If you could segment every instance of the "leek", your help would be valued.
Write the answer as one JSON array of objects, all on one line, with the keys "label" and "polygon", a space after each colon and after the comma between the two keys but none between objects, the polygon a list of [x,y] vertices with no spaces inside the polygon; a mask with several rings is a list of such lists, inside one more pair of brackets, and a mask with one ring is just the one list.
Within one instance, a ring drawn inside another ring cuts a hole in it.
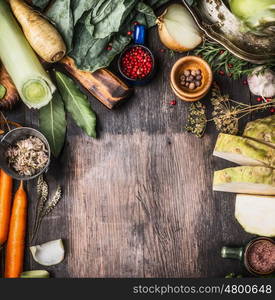
[{"label": "leek", "polygon": [[51,101],[55,88],[49,76],[43,68],[38,58],[27,41],[24,35],[5,0],[0,0],[0,59],[6,68],[16,87],[20,96],[26,105],[30,108],[34,108],[38,109],[46,105]]}]

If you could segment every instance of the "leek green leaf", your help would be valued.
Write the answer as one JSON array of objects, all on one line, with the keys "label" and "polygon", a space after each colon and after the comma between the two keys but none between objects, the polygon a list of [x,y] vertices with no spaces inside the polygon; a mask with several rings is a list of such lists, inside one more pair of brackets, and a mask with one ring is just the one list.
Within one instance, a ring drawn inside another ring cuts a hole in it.
[{"label": "leek green leaf", "polygon": [[52,153],[57,158],[60,153],[64,144],[66,132],[66,118],[64,105],[61,96],[58,91],[56,91],[51,102],[46,106],[39,110],[39,119],[40,129],[47,139],[50,145]]},{"label": "leek green leaf", "polygon": [[96,116],[90,106],[88,99],[86,95],[82,93],[78,87],[71,78],[60,72],[57,71],[55,72],[57,84],[65,105],[66,110],[70,113],[73,119],[80,128],[82,128],[87,135],[96,138]]},{"label": "leek green leaf", "polygon": [[6,93],[6,88],[2,85],[0,83],[0,99],[3,99]]}]

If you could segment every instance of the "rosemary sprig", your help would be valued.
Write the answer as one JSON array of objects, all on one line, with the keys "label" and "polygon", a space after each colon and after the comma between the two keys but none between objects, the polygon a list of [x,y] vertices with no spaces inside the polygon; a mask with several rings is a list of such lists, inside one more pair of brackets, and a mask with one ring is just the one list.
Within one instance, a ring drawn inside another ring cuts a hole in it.
[{"label": "rosemary sprig", "polygon": [[62,190],[60,186],[58,186],[56,191],[54,195],[51,200],[48,200],[49,192],[48,185],[46,181],[44,179],[42,174],[38,179],[37,186],[37,195],[38,199],[36,207],[36,213],[34,226],[31,239],[31,243],[32,243],[38,232],[41,224],[44,217],[50,214],[57,205],[61,199],[62,197]]},{"label": "rosemary sprig", "polygon": [[[238,79],[244,76],[250,75],[258,65],[253,64],[238,58],[231,53],[218,43],[212,42],[206,40],[201,46],[194,50],[194,55],[200,56],[207,61],[213,70],[215,72],[219,71],[224,72],[229,76],[234,79]],[[268,68],[274,68],[275,64],[268,64],[262,65],[261,72]]]}]

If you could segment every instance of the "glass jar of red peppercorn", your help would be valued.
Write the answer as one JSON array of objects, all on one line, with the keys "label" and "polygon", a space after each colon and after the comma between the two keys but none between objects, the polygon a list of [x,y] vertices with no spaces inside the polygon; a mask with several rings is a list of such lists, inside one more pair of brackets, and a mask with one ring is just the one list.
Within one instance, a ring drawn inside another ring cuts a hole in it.
[{"label": "glass jar of red peppercorn", "polygon": [[134,32],[134,44],[126,48],[121,54],[118,62],[118,66],[119,70],[123,77],[133,84],[138,85],[146,84],[152,77],[154,72],[155,64],[155,60],[153,55],[151,51],[144,45],[145,39],[145,32],[146,28],[142,25],[136,25]]}]

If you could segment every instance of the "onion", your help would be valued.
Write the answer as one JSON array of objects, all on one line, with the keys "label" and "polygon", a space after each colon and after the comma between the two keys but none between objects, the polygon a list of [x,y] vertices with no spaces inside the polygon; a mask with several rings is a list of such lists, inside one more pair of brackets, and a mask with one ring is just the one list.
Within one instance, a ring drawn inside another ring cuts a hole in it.
[{"label": "onion", "polygon": [[188,11],[183,5],[179,4],[171,4],[157,20],[158,30],[160,39],[163,44],[168,48],[174,51],[180,52],[184,52],[189,51],[195,48],[202,42],[202,38],[201,33],[192,17]]},{"label": "onion", "polygon": [[55,265],[63,261],[65,253],[63,244],[61,239],[52,241],[39,245],[30,247],[30,250],[35,261],[40,264],[46,266],[50,266]]}]

